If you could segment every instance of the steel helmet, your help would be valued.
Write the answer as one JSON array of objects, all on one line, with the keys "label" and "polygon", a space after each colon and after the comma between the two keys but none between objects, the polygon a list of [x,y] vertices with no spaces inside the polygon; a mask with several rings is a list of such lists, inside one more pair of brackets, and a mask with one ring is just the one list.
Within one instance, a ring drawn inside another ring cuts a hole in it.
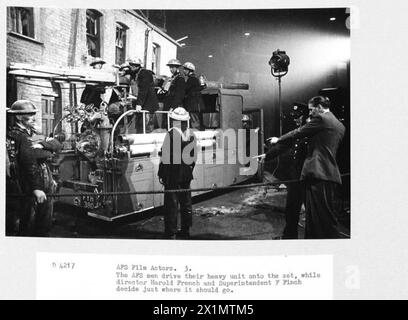
[{"label": "steel helmet", "polygon": [[182,66],[181,62],[177,59],[171,59],[167,64],[167,66],[175,66],[179,67]]},{"label": "steel helmet", "polygon": [[141,59],[137,57],[132,57],[134,58],[128,58],[126,61],[131,65],[140,65],[140,66],[142,65],[142,61]]},{"label": "steel helmet", "polygon": [[188,121],[190,118],[190,116],[188,112],[182,107],[176,107],[171,113],[170,111],[170,115],[169,115],[171,119],[181,121]]},{"label": "steel helmet", "polygon": [[243,122],[250,122],[251,121],[249,116],[245,114],[244,116],[243,114],[242,121]]},{"label": "steel helmet", "polygon": [[130,64],[127,62],[122,63],[119,67],[119,71],[123,72],[124,71],[128,71],[126,70],[130,69]]},{"label": "steel helmet", "polygon": [[18,100],[14,102],[8,112],[12,114],[34,114],[39,111],[31,101],[27,100]]},{"label": "steel helmet", "polygon": [[195,67],[193,63],[189,62],[185,62],[183,66],[183,68],[193,71],[195,71]]}]

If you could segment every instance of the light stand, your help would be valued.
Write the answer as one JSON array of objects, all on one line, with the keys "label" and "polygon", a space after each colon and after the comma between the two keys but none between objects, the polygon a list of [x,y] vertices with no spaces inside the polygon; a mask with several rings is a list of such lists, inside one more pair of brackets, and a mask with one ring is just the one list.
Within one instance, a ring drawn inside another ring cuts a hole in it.
[{"label": "light stand", "polygon": [[279,125],[280,129],[279,131],[280,137],[282,134],[282,122],[283,118],[282,109],[281,78],[288,73],[288,67],[290,60],[285,51],[280,51],[282,50],[277,49],[273,54],[269,62],[270,67],[271,65],[271,73],[278,81],[278,92],[279,92],[278,96],[279,118]]},{"label": "light stand", "polygon": [[279,136],[283,135],[282,134],[282,124],[283,116],[282,109],[281,88],[281,80],[282,76],[280,75],[278,76],[274,75],[274,77],[277,77],[278,83],[278,98],[279,116],[279,128],[280,128],[279,132]]}]

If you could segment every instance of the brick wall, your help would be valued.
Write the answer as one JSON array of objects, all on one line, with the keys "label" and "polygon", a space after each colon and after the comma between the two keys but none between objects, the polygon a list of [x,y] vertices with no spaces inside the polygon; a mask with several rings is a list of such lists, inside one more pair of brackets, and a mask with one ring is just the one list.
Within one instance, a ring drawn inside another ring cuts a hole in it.
[{"label": "brick wall", "polygon": [[[24,63],[54,67],[70,67],[89,70],[89,64],[93,58],[87,55],[86,30],[86,9],[46,8],[34,8],[34,39],[26,37],[13,33],[9,14],[7,24],[7,65],[14,63]],[[128,26],[126,49],[126,57],[139,57],[144,61],[145,31],[148,27],[145,23],[126,10],[117,10],[95,9],[101,13],[101,56],[107,63],[104,67],[105,71],[113,70],[112,66],[115,62],[116,49],[115,45],[116,29],[116,21]],[[169,76],[169,71],[165,64],[172,58],[176,57],[177,49],[176,45],[155,31],[151,31],[149,35],[147,61],[147,67],[151,66],[152,52],[153,41],[161,46],[160,72]],[[49,81],[42,81],[30,79],[20,79],[17,85],[17,98],[32,100],[40,109],[41,105],[41,95],[49,93],[51,85]],[[69,105],[69,84],[60,84],[61,107]],[[77,95],[78,101],[82,92],[83,85],[78,85]],[[67,134],[71,133],[70,124],[64,124]],[[41,112],[38,120],[41,124]]]}]

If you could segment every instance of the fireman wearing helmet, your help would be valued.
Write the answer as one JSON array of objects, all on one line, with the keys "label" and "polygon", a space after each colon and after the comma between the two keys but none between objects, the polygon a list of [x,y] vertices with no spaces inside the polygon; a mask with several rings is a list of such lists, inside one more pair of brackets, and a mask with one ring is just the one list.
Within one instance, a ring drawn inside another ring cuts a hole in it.
[{"label": "fireman wearing helmet", "polygon": [[[185,94],[185,80],[179,69],[182,65],[178,59],[172,59],[166,64],[169,68],[172,75],[170,79],[162,90],[165,91],[163,105],[163,111],[171,111],[178,107],[182,107]],[[163,127],[166,128],[167,126],[167,118],[164,118],[164,122]]]},{"label": "fireman wearing helmet", "polygon": [[[158,99],[155,90],[154,80],[153,76],[153,72],[142,67],[142,62],[140,58],[132,58],[127,60],[129,67],[127,73],[130,74],[131,80],[132,94],[138,97],[136,100],[132,101],[132,105],[134,106],[135,110],[139,112],[143,110],[149,111],[149,113],[146,113],[146,121],[147,127],[157,127],[156,123],[157,121],[153,113],[158,110]],[[136,127],[137,125],[138,132],[142,132],[142,117],[138,117]],[[132,83],[136,83],[136,86],[132,87]]]},{"label": "fireman wearing helmet", "polygon": [[[166,190],[190,189],[190,184],[193,177],[193,170],[195,165],[197,154],[197,145],[195,137],[188,128],[189,114],[183,107],[177,107],[170,114],[170,122],[171,128],[166,135],[161,152],[161,160],[158,173],[160,181],[164,186]],[[191,191],[184,192],[171,192],[165,193],[164,204],[164,210],[165,236],[169,239],[174,239],[178,238],[185,239],[189,238],[190,234],[189,232],[192,225],[192,210]],[[180,210],[180,221],[181,229],[178,233],[177,222],[179,210]]]},{"label": "fireman wearing helmet", "polygon": [[186,82],[185,92],[184,105],[185,109],[190,113],[191,119],[191,127],[197,129],[203,129],[203,122],[202,113],[205,107],[203,99],[201,93],[201,87],[200,80],[196,77],[195,72],[195,67],[193,63],[189,62],[185,62],[183,66],[183,72],[187,79]]},{"label": "fireman wearing helmet", "polygon": [[[46,193],[54,193],[56,184],[52,177],[51,171],[47,162],[54,152],[60,151],[62,146],[57,140],[50,138],[35,143],[34,138],[36,131],[35,116],[38,110],[33,103],[27,100],[17,100],[8,111],[9,115],[13,117],[14,123],[7,134],[6,146],[10,164],[9,177],[6,193],[19,194],[23,196],[22,198],[8,197],[8,208],[12,207],[16,208],[16,201],[20,201],[17,206],[20,212],[18,216],[13,217],[18,225],[18,234],[25,236],[47,236],[51,228],[52,218],[53,204],[51,200],[47,198]],[[25,196],[30,198],[26,202]]]},{"label": "fireman wearing helmet", "polygon": [[[305,199],[304,184],[299,180],[304,162],[307,154],[307,150],[308,142],[306,137],[301,139],[294,139],[286,142],[273,145],[268,145],[269,150],[265,153],[271,159],[279,157],[277,166],[276,166],[274,175],[281,180],[294,180],[286,185],[287,191],[285,213],[285,227],[282,235],[273,239],[298,239],[298,226],[300,213]],[[309,112],[308,105],[301,103],[295,103],[288,117],[289,120],[285,127],[292,129],[299,128],[307,123]]]}]

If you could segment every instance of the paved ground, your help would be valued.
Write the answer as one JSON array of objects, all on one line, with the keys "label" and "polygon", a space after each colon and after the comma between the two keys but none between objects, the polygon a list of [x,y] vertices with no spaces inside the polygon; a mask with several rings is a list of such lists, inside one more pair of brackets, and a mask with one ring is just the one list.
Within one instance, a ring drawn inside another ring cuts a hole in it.
[{"label": "paved ground", "polygon": [[[281,234],[284,226],[284,215],[283,210],[287,191],[270,189],[258,188],[237,190],[204,200],[193,205],[193,225],[191,232],[191,239],[208,240],[271,239]],[[164,226],[163,217],[159,210],[144,216],[138,221],[127,220],[114,223],[103,222],[90,218],[70,207],[63,207],[56,205],[56,220],[51,235],[55,237],[106,238],[162,239]],[[299,228],[301,238],[303,238],[303,229]]]},{"label": "paved ground", "polygon": [[[193,205],[193,226],[191,230],[191,240],[269,240],[281,235],[284,227],[284,210],[286,195],[286,189],[275,190],[270,188],[252,188],[237,190],[200,201]],[[87,217],[84,213],[80,213],[71,207],[56,206],[55,223],[50,236],[57,237],[102,238],[151,239],[163,239],[164,224],[162,211],[156,210],[146,214],[140,215],[117,222],[103,222],[93,218]],[[304,229],[299,225],[299,238],[304,238]],[[301,214],[300,225],[304,225],[304,214]],[[343,234],[349,234],[347,228],[342,227]]]}]

